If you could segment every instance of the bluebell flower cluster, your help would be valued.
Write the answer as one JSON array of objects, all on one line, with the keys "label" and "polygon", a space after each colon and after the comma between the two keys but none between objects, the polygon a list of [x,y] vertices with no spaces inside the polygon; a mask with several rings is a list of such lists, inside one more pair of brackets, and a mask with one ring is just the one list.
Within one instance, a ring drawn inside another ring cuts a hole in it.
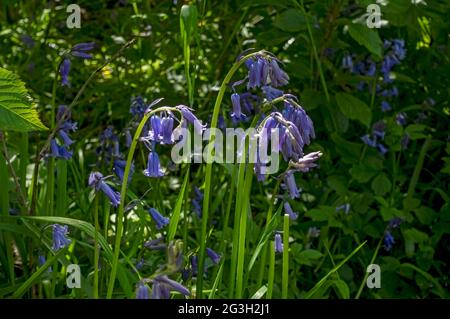
[{"label": "bluebell flower cluster", "polygon": [[69,245],[70,245],[71,241],[67,236],[68,232],[68,227],[69,226],[65,225],[54,224],[52,226],[53,242],[52,247],[53,251],[57,251]]},{"label": "bluebell flower cluster", "polygon": [[385,145],[381,143],[384,139],[385,135],[386,123],[383,121],[379,121],[375,123],[374,123],[372,127],[372,131],[371,135],[367,134],[361,137],[361,139],[364,143],[370,147],[375,148],[379,151],[380,154],[385,155],[389,150]]},{"label": "bluebell flower cluster", "polygon": [[150,299],[150,290],[149,288],[145,282],[139,282],[136,289],[136,299]]},{"label": "bluebell flower cluster", "polygon": [[114,190],[112,187],[105,183],[105,177],[99,172],[94,171],[90,174],[89,178],[88,183],[89,186],[94,188],[96,192],[101,191],[109,198],[110,202],[113,207],[118,207],[120,203],[120,193]]},{"label": "bluebell flower cluster", "polygon": [[59,66],[59,71],[61,78],[61,86],[71,86],[68,78],[71,66],[71,57],[74,57],[84,59],[91,59],[92,55],[86,52],[93,50],[95,46],[95,42],[91,42],[87,43],[80,43],[73,46],[69,53],[64,55],[64,59]]},{"label": "bluebell flower cluster", "polygon": [[395,240],[393,235],[392,232],[395,228],[398,228],[403,221],[403,219],[397,217],[390,220],[384,234],[383,243],[384,241],[384,247],[386,251],[390,251],[395,243]]},{"label": "bluebell flower cluster", "polygon": [[[353,54],[346,54],[342,60],[342,68],[356,75],[364,77],[373,77],[377,75],[377,68],[381,74],[383,85],[376,85],[376,94],[382,98],[381,105],[381,109],[384,113],[392,109],[392,108],[388,100],[393,97],[397,97],[399,93],[397,87],[392,84],[393,80],[391,76],[391,73],[394,66],[399,65],[406,55],[405,43],[403,39],[384,40],[384,50],[385,50],[382,62],[378,65],[370,58],[355,61],[357,57]],[[357,89],[361,91],[366,88],[371,92],[372,90],[371,83],[365,80],[361,80],[357,85]]]},{"label": "bluebell flower cluster", "polygon": [[[71,145],[75,142],[69,136],[70,132],[73,132],[77,130],[77,123],[71,121],[71,113],[67,109],[67,105],[60,105],[57,112],[56,119],[58,123],[62,120],[65,121],[58,127],[57,134],[57,138],[53,138],[50,143],[50,152],[48,156],[61,159],[67,160],[71,159],[73,155],[73,151],[70,150]],[[59,138],[60,143],[57,142]],[[62,118],[65,113],[64,119]]]}]

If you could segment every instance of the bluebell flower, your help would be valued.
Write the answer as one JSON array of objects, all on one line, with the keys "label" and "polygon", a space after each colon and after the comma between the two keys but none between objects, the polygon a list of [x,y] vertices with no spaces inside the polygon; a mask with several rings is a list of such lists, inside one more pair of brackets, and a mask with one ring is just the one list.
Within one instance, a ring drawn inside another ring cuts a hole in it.
[{"label": "bluebell flower", "polygon": [[282,238],[280,233],[276,233],[275,236],[274,247],[275,245],[275,252],[278,253],[282,253],[283,251],[283,247]]},{"label": "bluebell flower", "polygon": [[280,90],[268,85],[264,86],[263,85],[262,89],[268,101],[271,101],[277,98],[282,96],[284,92],[281,90]]},{"label": "bluebell flower", "polygon": [[70,71],[71,62],[70,59],[66,58],[62,61],[62,62],[59,67],[59,70],[61,78],[61,85],[64,86],[70,86],[70,81],[69,83],[68,75]]},{"label": "bluebell flower", "polygon": [[233,108],[233,112],[231,114],[232,119],[236,122],[247,119],[246,118],[246,115],[241,112],[241,99],[239,94],[237,93],[233,93],[231,96],[232,104]]},{"label": "bluebell flower", "polygon": [[22,41],[28,49],[32,49],[34,48],[36,43],[35,42],[31,36],[26,34],[21,35],[21,37]]},{"label": "bluebell flower", "polygon": [[386,112],[390,110],[391,110],[391,108],[390,104],[386,101],[382,101],[381,104],[381,108],[382,112]]},{"label": "bluebell flower", "polygon": [[361,139],[365,144],[371,147],[374,147],[375,148],[377,144],[376,145],[376,141],[375,139],[371,139],[369,135],[367,134],[363,136],[362,135]]},{"label": "bluebell flower", "polygon": [[150,299],[150,292],[148,287],[145,283],[141,282],[139,282],[137,286],[136,293],[136,299]]},{"label": "bluebell flower", "polygon": [[53,241],[52,248],[55,252],[67,246],[71,243],[71,240],[66,237],[68,233],[68,226],[66,225],[62,226],[58,224],[54,224],[53,226],[52,224],[53,234]]},{"label": "bluebell flower", "polygon": [[129,129],[128,128],[125,132],[125,145],[128,149],[131,146],[133,138]]},{"label": "bluebell flower", "polygon": [[290,170],[288,170],[284,175],[284,183],[289,193],[290,198],[293,199],[298,198],[300,195],[299,189],[297,187],[294,175],[292,171]]},{"label": "bluebell flower", "polygon": [[104,178],[102,174],[99,172],[95,172],[95,171],[90,174],[88,183],[90,187],[94,187],[97,192],[101,190],[109,199],[112,206],[115,207],[119,206],[120,202],[120,193],[112,189],[109,185],[104,182]]},{"label": "bluebell flower", "polygon": [[162,237],[160,237],[153,240],[148,241],[144,243],[144,247],[149,249],[152,250],[165,250],[166,248],[166,244],[163,242],[164,238]]},{"label": "bluebell flower", "polygon": [[95,48],[95,42],[90,42],[86,43],[81,43],[77,44],[72,47],[72,51],[89,51]]},{"label": "bluebell flower", "polygon": [[384,249],[385,247],[386,251],[390,251],[395,243],[394,237],[393,236],[390,231],[386,231],[384,237]]},{"label": "bluebell flower", "polygon": [[156,224],[156,228],[159,230],[163,228],[169,224],[170,219],[161,215],[155,208],[150,208],[149,213]]},{"label": "bluebell flower", "polygon": [[377,137],[383,140],[385,135],[386,123],[383,121],[379,121],[375,123],[374,122],[372,129],[372,134]]},{"label": "bluebell flower", "polygon": [[130,113],[134,116],[142,117],[144,114],[146,110],[146,106],[144,101],[142,97],[140,96],[138,96],[131,99]]},{"label": "bluebell flower", "polygon": [[[271,84],[273,87],[277,87],[286,85],[289,81],[289,77],[279,66],[276,59],[273,57],[270,61],[270,71],[269,75],[270,75]],[[261,84],[265,85],[265,82]]]},{"label": "bluebell flower", "polygon": [[[41,268],[46,262],[46,259],[44,255],[40,254],[38,257],[38,263]],[[52,268],[50,265],[47,269],[47,272],[52,272]]]},{"label": "bluebell flower", "polygon": [[403,126],[407,124],[407,117],[406,113],[402,112],[401,112],[396,115],[396,120],[397,124]]},{"label": "bluebell flower", "polygon": [[388,226],[389,229],[398,228],[403,221],[403,219],[399,217],[394,217],[396,218],[393,218],[389,221]]},{"label": "bluebell flower", "polygon": [[193,209],[196,214],[198,218],[201,218],[202,214],[202,206],[198,200],[194,199],[192,199],[192,202],[191,200],[193,207]]},{"label": "bluebell flower", "polygon": [[70,52],[72,56],[84,59],[88,59],[92,58],[92,55],[85,52],[92,50],[95,46],[95,43],[93,42],[89,42],[91,43],[83,43],[77,44],[74,46],[72,48]]},{"label": "bluebell flower", "polygon": [[170,290],[174,290],[186,296],[190,296],[190,292],[187,288],[175,281],[169,278],[165,275],[161,275],[153,278],[153,282],[152,299],[170,299]]},{"label": "bluebell flower", "polygon": [[348,54],[344,56],[342,60],[342,67],[343,69],[352,70],[353,68],[353,63],[352,56],[349,54]]},{"label": "bluebell flower", "polygon": [[309,172],[312,168],[317,167],[318,164],[316,163],[319,158],[323,155],[321,151],[315,151],[317,152],[313,152],[309,153],[301,158],[297,161],[290,161],[289,165],[297,171],[305,172]]},{"label": "bluebell flower", "polygon": [[351,207],[349,203],[348,203],[341,205],[337,207],[336,208],[336,212],[343,211],[344,211],[345,214],[348,214],[350,210]]},{"label": "bluebell flower", "polygon": [[286,214],[288,214],[290,219],[292,220],[296,220],[298,218],[298,214],[295,212],[294,212],[289,203],[290,202],[285,202],[284,205],[284,210]]},{"label": "bluebell flower", "polygon": [[210,248],[206,248],[206,252],[207,254],[211,259],[214,264],[218,264],[220,262],[221,256],[214,251]]},{"label": "bluebell flower", "polygon": [[378,149],[381,154],[384,155],[388,152],[388,148],[383,145],[380,143],[378,143],[377,146]]},{"label": "bluebell flower", "polygon": [[[119,177],[120,181],[123,181],[124,175],[124,171],[126,167],[127,161],[119,159],[115,159],[113,163],[113,169],[117,176]],[[134,172],[134,165],[132,162],[130,169],[128,180],[128,182],[130,182],[132,178],[132,176]]]},{"label": "bluebell flower", "polygon": [[55,139],[52,139],[50,143],[50,152],[48,155],[48,156],[61,159],[68,160],[72,158],[73,154],[73,152],[68,150],[66,147],[58,145]]},{"label": "bluebell flower", "polygon": [[176,106],[180,111],[184,120],[193,125],[195,130],[197,134],[201,134],[203,131],[204,127],[201,122],[192,112],[187,106],[183,105],[180,105]]},{"label": "bluebell flower", "polygon": [[162,118],[161,127],[162,125],[162,142],[165,144],[170,144],[174,143],[174,140],[172,136],[173,130],[174,120],[171,116],[167,116]]},{"label": "bluebell flower", "polygon": [[152,115],[150,119],[150,123],[151,129],[149,133],[149,139],[156,142],[161,142],[163,137],[162,136],[162,125],[160,116],[156,115]]},{"label": "bluebell flower", "polygon": [[153,177],[158,178],[164,176],[164,174],[162,170],[161,170],[159,157],[157,153],[154,151],[149,152],[147,169],[145,170],[144,171],[144,175],[148,177]]}]

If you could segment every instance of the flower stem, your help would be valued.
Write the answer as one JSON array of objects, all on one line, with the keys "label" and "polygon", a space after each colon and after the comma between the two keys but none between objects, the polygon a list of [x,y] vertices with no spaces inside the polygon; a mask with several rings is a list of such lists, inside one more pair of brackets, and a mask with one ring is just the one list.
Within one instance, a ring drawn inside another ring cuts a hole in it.
[{"label": "flower stem", "polygon": [[99,251],[98,236],[100,229],[99,230],[98,209],[98,200],[99,202],[98,196],[95,196],[94,203],[94,221],[95,225],[94,244],[94,289],[93,296],[94,294],[94,299],[98,299],[99,275],[98,270],[99,262]]},{"label": "flower stem", "polygon": [[289,215],[285,213],[284,217],[283,234],[283,254],[282,259],[283,257],[282,279],[282,299],[286,299],[288,294],[288,290],[289,260]]},{"label": "flower stem", "polygon": [[120,246],[122,237],[123,227],[124,209],[125,205],[124,205],[129,176],[136,147],[139,139],[141,135],[143,129],[147,121],[151,116],[157,112],[166,111],[172,111],[179,112],[179,110],[173,107],[161,107],[146,113],[143,117],[137,128],[134,136],[128,153],[126,166],[124,171],[124,175],[121,188],[121,195],[119,207],[118,212],[116,234],[115,239],[114,250],[111,273],[107,291],[107,299],[111,299],[113,291],[117,272],[117,268],[120,251]]},{"label": "flower stem", "polygon": [[[208,220],[209,209],[211,189],[212,163],[213,162],[207,161],[205,173],[205,188],[202,212],[202,223],[200,243],[198,272],[196,290],[196,295],[198,299],[201,299],[203,294],[203,281],[204,267],[206,243]],[[217,98],[215,102],[211,124],[211,130],[217,127],[219,113],[224,94],[231,79],[234,74],[245,61],[258,53],[258,51],[247,55],[236,61],[226,76],[220,87]],[[208,150],[207,154],[211,154],[214,146],[215,134],[214,130],[211,131],[210,141],[208,145]]]}]

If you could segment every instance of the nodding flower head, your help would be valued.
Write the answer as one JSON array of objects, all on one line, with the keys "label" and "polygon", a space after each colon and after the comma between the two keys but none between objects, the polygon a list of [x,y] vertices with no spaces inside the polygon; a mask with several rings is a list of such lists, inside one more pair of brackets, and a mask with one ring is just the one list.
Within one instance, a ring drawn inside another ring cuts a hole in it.
[{"label": "nodding flower head", "polygon": [[66,237],[68,233],[68,226],[66,225],[62,226],[58,224],[54,224],[53,226],[52,224],[53,236],[53,243],[52,248],[55,252],[67,246],[71,243],[71,240]]},{"label": "nodding flower head", "polygon": [[318,165],[316,162],[323,154],[319,151],[315,152],[313,152],[309,153],[301,158],[297,161],[296,162],[290,161],[290,167],[294,168],[295,170],[303,172],[307,172]]},{"label": "nodding flower head", "polygon": [[237,93],[233,93],[231,96],[232,104],[233,108],[233,112],[231,113],[231,117],[234,123],[236,123],[240,121],[248,119],[247,118],[247,117],[241,110],[241,98],[239,94]]},{"label": "nodding flower head", "polygon": [[153,177],[158,178],[164,176],[164,174],[160,166],[160,162],[158,154],[154,151],[150,151],[148,158],[148,163],[147,168],[148,169],[144,170],[144,175],[148,177]]},{"label": "nodding flower head", "polygon": [[120,193],[114,190],[107,184],[104,181],[105,178],[103,176],[100,172],[95,172],[95,171],[90,174],[89,178],[88,183],[89,186],[94,188],[97,192],[101,190],[109,199],[112,206],[115,207],[119,206],[120,202]]},{"label": "nodding flower head", "polygon": [[201,134],[203,131],[204,127],[199,119],[195,116],[191,110],[191,109],[184,105],[179,105],[175,107],[180,110],[181,113],[184,120],[193,125],[195,130],[197,134]]},{"label": "nodding flower head", "polygon": [[284,185],[285,187],[288,191],[290,198],[293,199],[297,198],[300,196],[300,192],[296,184],[295,177],[292,170],[288,170],[284,175]]},{"label": "nodding flower head", "polygon": [[285,202],[284,205],[284,210],[286,214],[288,214],[290,219],[292,220],[296,220],[298,218],[298,214],[295,212],[294,212],[289,203],[290,202]]},{"label": "nodding flower head", "polygon": [[275,236],[274,247],[275,245],[275,252],[278,253],[282,253],[283,251],[283,247],[282,238],[280,233],[276,233]]},{"label": "nodding flower head", "polygon": [[349,54],[348,54],[344,56],[342,60],[342,67],[343,69],[352,70],[353,68],[353,60],[351,55]]},{"label": "nodding flower head", "polygon": [[159,230],[163,228],[169,224],[170,219],[161,215],[158,210],[157,210],[154,208],[150,208],[149,213],[152,218],[155,222],[156,224],[156,228]]},{"label": "nodding flower head", "polygon": [[271,86],[267,85],[265,86],[263,86],[262,89],[268,101],[271,101],[283,95],[283,91],[275,88]]},{"label": "nodding flower head", "polygon": [[[127,162],[124,160],[119,159],[115,159],[113,163],[113,169],[117,176],[118,178],[119,176],[120,181],[123,181],[125,170]],[[130,172],[128,178],[128,182],[130,182],[132,178],[132,176],[134,172],[134,164],[132,163],[130,168]]]},{"label": "nodding flower head", "polygon": [[150,299],[150,291],[148,286],[143,282],[139,282],[136,289],[136,299]]},{"label": "nodding flower head", "polygon": [[167,246],[166,245],[163,241],[164,237],[160,237],[155,239],[145,242],[143,246],[151,250],[165,250]]},{"label": "nodding flower head", "polygon": [[403,126],[407,124],[407,116],[405,112],[401,112],[396,115],[396,123],[399,125]]},{"label": "nodding flower head", "polygon": [[65,58],[60,65],[59,70],[61,78],[61,85],[64,86],[70,86],[70,83],[68,77],[70,70],[71,63],[70,59],[66,58]]},{"label": "nodding flower head", "polygon": [[141,96],[138,96],[131,99],[130,113],[134,116],[142,117],[144,114],[146,110],[146,106],[144,100]]},{"label": "nodding flower head", "polygon": [[259,54],[255,56],[248,59],[245,63],[249,71],[248,74],[248,81],[247,88],[249,89],[261,87],[269,84],[274,87],[282,86],[287,84],[289,80],[289,77],[279,66],[276,58],[269,54]]},{"label": "nodding flower head", "polygon": [[172,144],[174,143],[174,139],[172,135],[173,132],[174,120],[172,116],[166,116],[164,117],[163,117],[161,122],[162,130],[162,143],[167,144]]},{"label": "nodding flower head", "polygon": [[215,252],[215,251],[210,248],[206,248],[206,252],[207,254],[211,259],[214,264],[218,264],[220,262],[221,256]]},{"label": "nodding flower head", "polygon": [[85,52],[92,50],[95,46],[95,43],[93,42],[89,42],[91,43],[80,43],[73,46],[70,52],[72,56],[84,59],[91,59],[92,57],[92,55]]},{"label": "nodding flower head", "polygon": [[393,236],[390,231],[386,231],[384,237],[384,247],[386,251],[390,251],[395,243],[394,237]]},{"label": "nodding flower head", "polygon": [[175,281],[169,278],[165,275],[159,275],[153,279],[153,283],[152,296],[153,299],[170,299],[170,290],[174,290],[186,296],[190,296],[190,292],[187,288]]}]

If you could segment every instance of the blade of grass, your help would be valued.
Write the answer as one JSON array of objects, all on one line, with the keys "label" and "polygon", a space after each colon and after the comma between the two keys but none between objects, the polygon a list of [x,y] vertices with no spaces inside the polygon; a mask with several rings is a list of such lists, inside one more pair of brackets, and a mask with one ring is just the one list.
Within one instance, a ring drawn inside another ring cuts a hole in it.
[{"label": "blade of grass", "polygon": [[186,187],[189,176],[190,168],[189,170],[189,166],[186,170],[185,174],[184,181],[179,194],[177,200],[173,213],[170,219],[169,228],[167,238],[167,242],[170,242],[169,243],[174,239],[175,235],[178,225],[180,217],[183,201]]},{"label": "blade of grass", "polygon": [[342,261],[335,267],[326,274],[310,291],[306,294],[305,299],[310,299],[325,283],[329,277],[337,271],[354,255],[368,242],[366,241],[365,241],[361,244],[354,250]]},{"label": "blade of grass", "polygon": [[283,227],[283,250],[282,259],[283,263],[282,270],[282,299],[287,299],[288,291],[289,268],[289,215],[285,214],[283,218],[284,222]]}]

